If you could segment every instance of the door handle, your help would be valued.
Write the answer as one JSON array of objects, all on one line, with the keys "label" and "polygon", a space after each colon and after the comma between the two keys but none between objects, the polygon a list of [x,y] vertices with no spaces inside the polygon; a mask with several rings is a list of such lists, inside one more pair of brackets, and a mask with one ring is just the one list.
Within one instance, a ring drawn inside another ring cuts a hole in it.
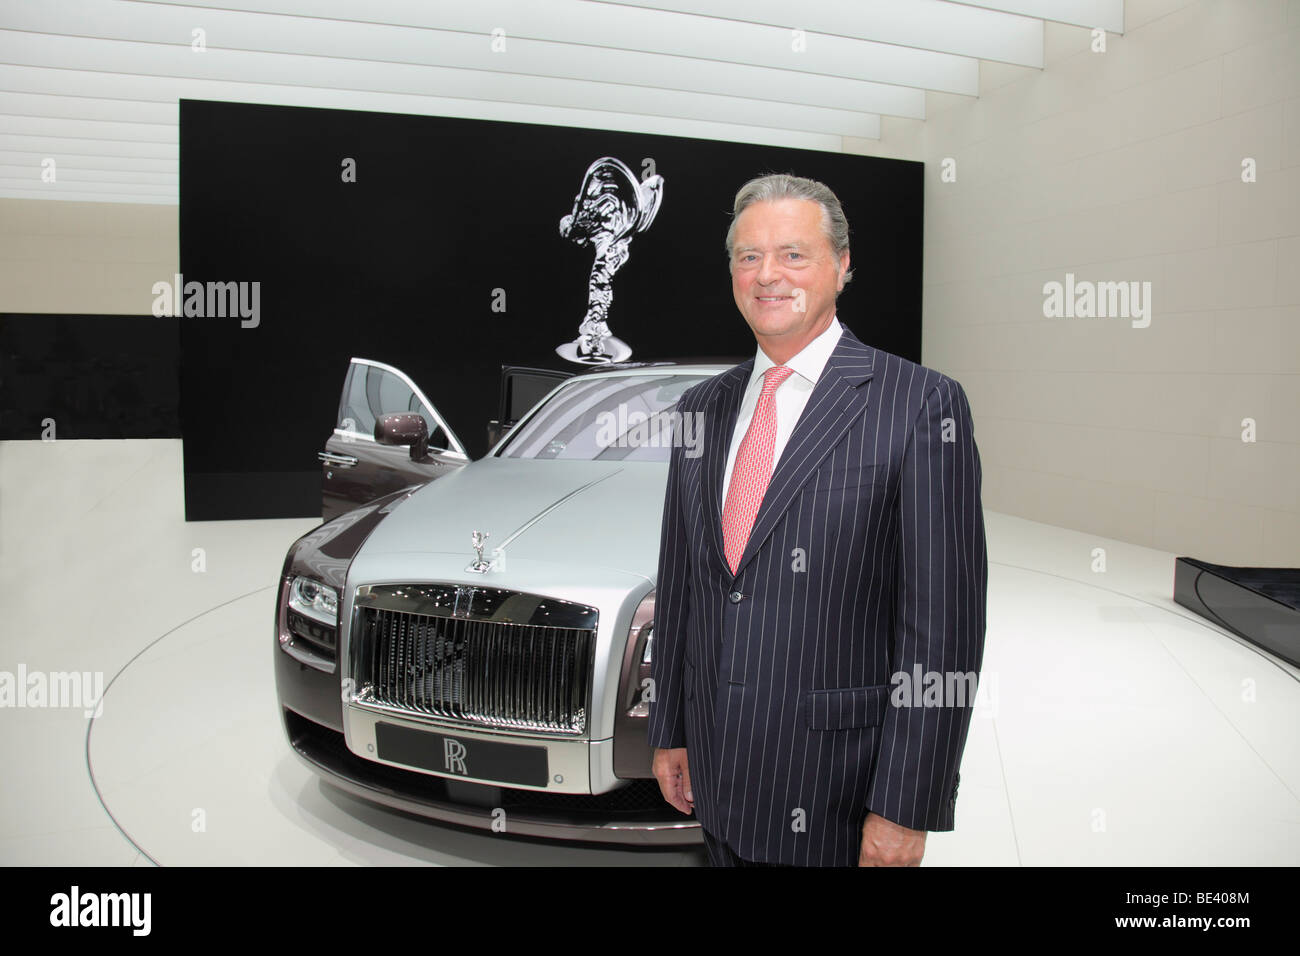
[{"label": "door handle", "polygon": [[318,453],[318,458],[322,463],[342,468],[352,467],[358,464],[358,460],[355,456],[342,455],[323,451]]}]

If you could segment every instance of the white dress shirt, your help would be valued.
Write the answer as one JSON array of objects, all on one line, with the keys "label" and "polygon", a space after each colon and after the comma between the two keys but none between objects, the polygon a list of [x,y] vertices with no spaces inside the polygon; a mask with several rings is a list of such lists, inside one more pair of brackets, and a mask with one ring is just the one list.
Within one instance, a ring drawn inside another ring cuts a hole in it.
[{"label": "white dress shirt", "polygon": [[[842,333],[842,326],[834,315],[830,325],[785,364],[794,371],[778,388],[775,394],[777,425],[773,455],[773,471],[813,390]],[[726,496],[740,445],[750,425],[762,388],[765,372],[776,364],[759,345],[751,375],[739,411],[724,472],[721,503],[725,509]]]}]

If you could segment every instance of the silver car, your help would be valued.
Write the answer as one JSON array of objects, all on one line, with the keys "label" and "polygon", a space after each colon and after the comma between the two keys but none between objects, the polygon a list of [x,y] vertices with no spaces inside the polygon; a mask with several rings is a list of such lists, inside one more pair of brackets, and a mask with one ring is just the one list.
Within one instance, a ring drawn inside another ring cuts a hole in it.
[{"label": "silver car", "polygon": [[[292,748],[321,778],[360,797],[444,821],[510,833],[575,840],[644,844],[697,843],[698,823],[665,803],[653,776],[646,736],[657,558],[670,444],[701,439],[677,423],[674,409],[683,391],[735,363],[617,366],[563,380],[516,423],[484,458],[441,474],[435,481],[384,495],[326,522],[293,543],[284,562],[276,618],[275,673],[284,728]],[[412,456],[428,454],[428,415],[401,411],[377,416],[373,435],[378,444],[410,447]]]}]

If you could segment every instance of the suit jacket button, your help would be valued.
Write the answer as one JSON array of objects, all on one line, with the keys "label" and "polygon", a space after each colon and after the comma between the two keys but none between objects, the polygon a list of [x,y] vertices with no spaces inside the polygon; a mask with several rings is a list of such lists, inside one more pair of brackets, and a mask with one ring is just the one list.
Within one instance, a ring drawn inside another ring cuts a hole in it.
[{"label": "suit jacket button", "polygon": [[734,591],[730,593],[729,598],[733,604],[738,603],[742,600],[744,596],[740,591]]}]

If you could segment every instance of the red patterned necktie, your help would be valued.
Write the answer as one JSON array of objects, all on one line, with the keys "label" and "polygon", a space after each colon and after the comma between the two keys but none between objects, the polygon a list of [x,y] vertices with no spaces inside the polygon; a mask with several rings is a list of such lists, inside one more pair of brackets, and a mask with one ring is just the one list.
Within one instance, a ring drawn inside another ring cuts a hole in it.
[{"label": "red patterned necktie", "polygon": [[765,371],[763,386],[751,421],[739,447],[728,487],[722,515],[725,557],[734,575],[745,548],[771,476],[777,424],[775,397],[776,390],[794,371],[789,367],[777,365]]}]

